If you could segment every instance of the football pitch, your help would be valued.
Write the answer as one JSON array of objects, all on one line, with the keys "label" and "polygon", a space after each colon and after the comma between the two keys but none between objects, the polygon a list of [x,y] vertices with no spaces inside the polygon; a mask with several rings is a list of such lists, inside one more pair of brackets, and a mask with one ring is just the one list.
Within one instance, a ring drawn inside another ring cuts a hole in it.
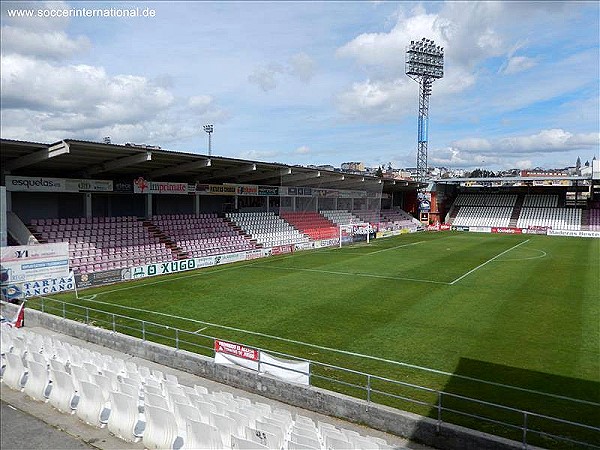
[{"label": "football pitch", "polygon": [[[154,331],[149,326],[145,338],[165,343],[164,332],[158,332],[159,325],[188,331],[180,347],[211,355],[209,337],[216,337],[324,363],[314,365],[312,383],[365,399],[365,376],[341,370],[337,366],[382,377],[372,381],[370,400],[436,418],[436,394],[386,381],[393,380],[597,427],[600,422],[600,239],[510,235],[443,232],[409,234],[350,246],[307,251],[89,289],[78,293],[51,297],[68,303],[65,317],[81,319],[81,306],[159,324]],[[521,415],[450,396],[444,399],[447,408],[520,425]],[[598,444],[599,433],[537,418],[530,427]],[[519,431],[450,412],[443,419],[520,440]],[[118,318],[118,331],[141,336],[125,318]],[[538,445],[564,448],[566,444],[539,437]],[[101,313],[92,313],[90,320],[102,324]],[[41,299],[32,299],[29,306],[40,307]],[[392,398],[377,391],[395,394]],[[404,399],[423,401],[424,405]]]}]

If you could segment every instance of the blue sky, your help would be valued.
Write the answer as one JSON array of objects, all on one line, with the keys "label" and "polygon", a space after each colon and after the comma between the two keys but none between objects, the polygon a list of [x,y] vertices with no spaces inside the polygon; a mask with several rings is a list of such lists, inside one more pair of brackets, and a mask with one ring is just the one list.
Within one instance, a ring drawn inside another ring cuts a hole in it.
[{"label": "blue sky", "polygon": [[[345,161],[362,161],[371,167],[391,162],[395,168],[415,166],[418,85],[404,74],[405,49],[411,39],[430,38],[445,48],[445,77],[435,82],[430,103],[429,165],[459,168],[549,168],[573,165],[578,155],[586,162],[600,152],[599,2],[81,2],[2,2],[1,137],[49,142],[67,138],[97,140],[109,135],[114,143],[145,143],[179,151],[207,153],[207,137],[201,125],[214,123],[213,151],[216,155],[290,164],[330,164],[337,167]],[[153,9],[155,17],[51,17],[15,18],[15,9],[50,15],[49,11],[105,8],[126,9]]]}]

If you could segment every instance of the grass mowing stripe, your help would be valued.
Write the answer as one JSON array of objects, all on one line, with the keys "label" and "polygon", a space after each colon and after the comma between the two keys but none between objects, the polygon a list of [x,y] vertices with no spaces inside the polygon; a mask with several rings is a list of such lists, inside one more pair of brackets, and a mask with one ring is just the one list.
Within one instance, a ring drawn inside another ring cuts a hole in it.
[{"label": "grass mowing stripe", "polygon": [[520,246],[530,241],[530,239],[521,242],[510,248],[491,258],[473,269],[472,269],[458,278],[448,284],[453,285],[467,276],[479,269],[483,267],[489,263],[493,261],[499,257]]}]

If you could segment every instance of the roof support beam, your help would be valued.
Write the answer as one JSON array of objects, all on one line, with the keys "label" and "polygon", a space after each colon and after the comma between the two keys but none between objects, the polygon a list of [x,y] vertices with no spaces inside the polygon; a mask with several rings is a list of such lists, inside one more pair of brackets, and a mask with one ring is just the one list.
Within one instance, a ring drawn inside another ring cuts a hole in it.
[{"label": "roof support beam", "polygon": [[132,165],[141,163],[151,161],[152,157],[152,151],[147,151],[142,153],[136,154],[104,163],[90,168],[85,172],[89,175],[91,175],[125,167]]},{"label": "roof support beam", "polygon": [[163,176],[177,174],[179,173],[192,171],[198,169],[209,167],[212,165],[211,159],[206,158],[199,161],[195,161],[190,163],[186,163],[172,166],[161,169],[155,170],[147,175],[152,179],[158,178]]},{"label": "roof support beam", "polygon": [[52,145],[45,149],[15,159],[7,162],[4,166],[4,171],[10,171],[45,161],[51,158],[70,153],[69,144],[64,141]]},{"label": "roof support beam", "polygon": [[298,186],[304,186],[308,187],[313,186],[322,186],[327,184],[339,182],[344,181],[345,178],[344,175],[330,175],[326,176],[321,176],[317,178],[309,179],[308,180],[302,179],[298,180],[295,184]]},{"label": "roof support beam", "polygon": [[266,179],[271,179],[275,177],[281,177],[292,173],[292,168],[283,168],[278,170],[276,169],[272,171],[268,172],[258,172],[252,175],[241,177],[238,181],[238,183],[246,183],[252,181]]},{"label": "roof support beam", "polygon": [[304,172],[289,176],[284,176],[284,178],[280,181],[282,181],[282,185],[285,183],[292,183],[298,181],[312,179],[321,177],[321,172],[319,171],[315,171],[313,172]]},{"label": "roof support beam", "polygon": [[209,176],[202,179],[204,181],[221,178],[227,178],[256,171],[257,167],[255,163],[253,163],[231,170],[223,170],[213,173]]}]

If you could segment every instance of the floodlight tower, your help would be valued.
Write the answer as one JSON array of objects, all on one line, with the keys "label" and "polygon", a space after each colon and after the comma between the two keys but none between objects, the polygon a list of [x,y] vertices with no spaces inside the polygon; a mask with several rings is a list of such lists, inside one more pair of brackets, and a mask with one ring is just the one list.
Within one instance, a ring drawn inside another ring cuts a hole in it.
[{"label": "floodlight tower", "polygon": [[418,82],[420,86],[419,99],[418,126],[417,173],[417,181],[422,182],[426,179],[428,167],[427,159],[428,137],[428,122],[429,98],[431,94],[432,82],[443,77],[444,57],[444,50],[441,46],[436,46],[433,40],[423,38],[419,41],[411,41],[406,54],[406,61],[405,72],[409,77]]},{"label": "floodlight tower", "polygon": [[206,133],[208,133],[208,156],[211,156],[211,136],[214,130],[214,126],[211,124],[206,124],[208,125],[204,125],[203,128]]}]

